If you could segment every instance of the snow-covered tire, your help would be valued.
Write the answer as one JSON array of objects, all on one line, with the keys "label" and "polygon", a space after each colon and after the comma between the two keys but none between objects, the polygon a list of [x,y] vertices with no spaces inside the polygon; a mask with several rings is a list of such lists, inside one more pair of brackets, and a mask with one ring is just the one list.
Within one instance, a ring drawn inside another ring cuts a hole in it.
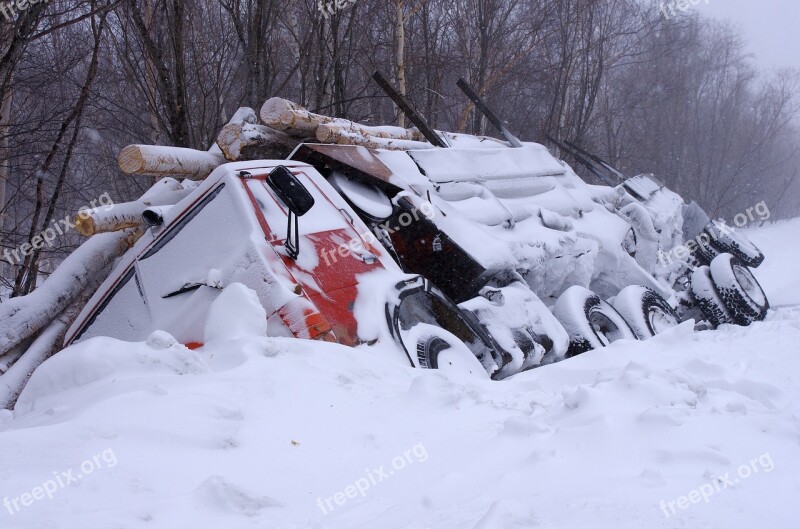
[{"label": "snow-covered tire", "polygon": [[466,345],[455,337],[446,336],[446,332],[442,333],[440,328],[435,333],[419,336],[417,343],[417,354],[420,365],[425,368],[441,370],[450,373],[457,373],[476,378],[489,378],[488,374],[480,362]]},{"label": "snow-covered tire", "polygon": [[671,305],[660,295],[652,289],[638,285],[632,285],[623,289],[616,297],[613,302],[613,307],[628,323],[637,338],[644,340],[679,324],[679,317]]},{"label": "snow-covered tire", "polygon": [[716,250],[718,254],[728,253],[736,257],[745,265],[752,268],[757,268],[764,260],[764,255],[756,245],[751,242],[744,236],[729,229],[724,232],[712,224],[704,230],[711,240],[711,246]]},{"label": "snow-covered tire", "polygon": [[428,349],[424,349],[420,358],[420,342],[431,337],[440,337],[454,347],[459,344],[469,351],[486,373],[494,375],[500,370],[499,355],[493,348],[492,339],[468,311],[463,311],[440,290],[422,276],[414,276],[395,285],[395,292],[387,301],[385,309],[387,322],[393,338],[406,354],[411,364],[417,367],[428,368],[433,357],[429,353]]},{"label": "snow-covered tire", "polygon": [[720,252],[717,248],[713,246],[711,242],[707,242],[701,239],[694,246],[692,254],[698,266],[708,266]]},{"label": "snow-covered tire", "polygon": [[578,285],[569,288],[559,297],[552,312],[568,333],[570,341],[567,357],[572,357],[590,350],[604,347],[611,343],[620,339],[636,339],[636,336],[624,318],[608,303],[591,291]]},{"label": "snow-covered tire", "polygon": [[733,255],[725,253],[718,256],[713,260],[710,266],[711,277],[723,301],[734,321],[740,325],[746,326],[755,321],[762,321],[765,317],[769,308],[769,303],[763,290],[747,266]]},{"label": "snow-covered tire", "polygon": [[694,270],[691,277],[691,292],[696,304],[708,322],[715,328],[722,324],[729,323],[735,323],[716,287],[712,278],[709,266],[701,266]]}]

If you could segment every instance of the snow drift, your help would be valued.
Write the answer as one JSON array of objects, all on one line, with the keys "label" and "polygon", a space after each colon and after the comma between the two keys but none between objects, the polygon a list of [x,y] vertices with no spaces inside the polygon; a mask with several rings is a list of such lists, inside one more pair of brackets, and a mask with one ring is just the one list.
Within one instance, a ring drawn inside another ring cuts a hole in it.
[{"label": "snow drift", "polygon": [[[771,257],[755,274],[779,306],[762,323],[695,333],[687,323],[644,342],[626,341],[499,382],[455,378],[440,372],[398,367],[366,352],[333,344],[265,337],[258,318],[235,318],[258,309],[251,293],[235,285],[225,291],[212,307],[206,329],[215,340],[192,352],[161,331],[139,344],[98,337],[63,351],[38,368],[12,412],[0,414],[0,515],[2,527],[123,528],[225,527],[447,529],[678,527],[796,527],[800,519],[800,331],[800,289],[793,271],[800,253],[785,243],[800,233],[800,219],[752,232],[752,237]],[[47,494],[44,486],[69,474],[73,481]]]}]

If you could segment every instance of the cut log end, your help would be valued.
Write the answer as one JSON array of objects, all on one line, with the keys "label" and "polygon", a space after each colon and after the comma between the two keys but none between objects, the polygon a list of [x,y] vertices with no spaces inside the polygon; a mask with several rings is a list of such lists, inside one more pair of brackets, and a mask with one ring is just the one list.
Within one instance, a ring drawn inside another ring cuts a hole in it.
[{"label": "cut log end", "polygon": [[165,176],[180,177],[195,180],[201,180],[205,178],[219,166],[225,163],[225,158],[212,152],[184,148],[143,145],[132,145],[123,149],[118,156],[118,164],[121,171],[128,175],[161,177]]},{"label": "cut log end", "polygon": [[132,175],[141,173],[145,167],[145,161],[142,150],[139,145],[133,145],[123,148],[118,157],[118,164],[121,171],[126,174]]},{"label": "cut log end", "polygon": [[96,227],[94,221],[91,217],[88,217],[81,213],[80,213],[75,216],[74,222],[75,228],[82,236],[86,237],[90,237],[96,233]]}]

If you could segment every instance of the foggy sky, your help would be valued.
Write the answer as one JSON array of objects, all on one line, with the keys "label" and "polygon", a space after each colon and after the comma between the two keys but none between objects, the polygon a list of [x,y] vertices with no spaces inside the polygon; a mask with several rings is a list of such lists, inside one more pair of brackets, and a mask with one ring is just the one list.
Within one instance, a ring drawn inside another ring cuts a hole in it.
[{"label": "foggy sky", "polygon": [[716,18],[730,20],[742,28],[748,43],[748,49],[755,55],[758,65],[763,68],[786,67],[800,68],[800,0],[700,0],[694,8],[703,13]]}]

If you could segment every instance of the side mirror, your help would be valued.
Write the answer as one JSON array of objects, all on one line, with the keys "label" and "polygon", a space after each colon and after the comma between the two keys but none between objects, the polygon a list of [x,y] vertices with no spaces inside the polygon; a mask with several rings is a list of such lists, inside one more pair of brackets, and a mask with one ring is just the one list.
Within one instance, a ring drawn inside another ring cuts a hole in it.
[{"label": "side mirror", "polygon": [[303,216],[313,207],[315,202],[313,197],[301,182],[285,166],[277,166],[269,175],[267,179],[267,183],[289,209],[293,213],[298,216]]},{"label": "side mirror", "polygon": [[306,214],[313,207],[315,202],[313,197],[301,182],[285,166],[277,166],[269,175],[266,180],[268,185],[289,209],[287,217],[288,224],[287,229],[287,236],[285,246],[287,254],[293,261],[298,258],[300,250],[299,245],[299,225],[298,218]]}]

